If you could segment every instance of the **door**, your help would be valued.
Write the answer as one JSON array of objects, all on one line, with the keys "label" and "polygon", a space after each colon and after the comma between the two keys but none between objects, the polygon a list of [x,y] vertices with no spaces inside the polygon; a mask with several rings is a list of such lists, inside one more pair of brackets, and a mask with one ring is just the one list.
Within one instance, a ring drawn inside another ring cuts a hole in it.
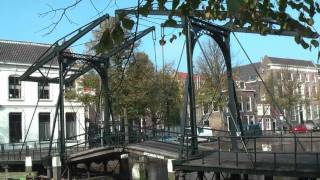
[{"label": "door", "polygon": [[9,139],[10,143],[16,143],[21,142],[22,138],[22,130],[21,117],[22,117],[21,113],[9,113]]}]

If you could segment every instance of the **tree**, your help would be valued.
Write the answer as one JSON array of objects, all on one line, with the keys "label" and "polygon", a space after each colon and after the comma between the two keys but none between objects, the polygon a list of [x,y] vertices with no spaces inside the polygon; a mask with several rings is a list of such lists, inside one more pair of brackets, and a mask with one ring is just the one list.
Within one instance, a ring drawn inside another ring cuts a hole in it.
[{"label": "tree", "polygon": [[167,66],[159,72],[156,72],[152,63],[146,54],[142,53],[136,53],[134,60],[129,65],[126,75],[125,85],[123,89],[125,89],[125,97],[123,102],[128,109],[128,116],[134,119],[144,119],[146,116],[150,118],[153,126],[162,123],[168,126],[177,124],[180,119],[180,96],[178,87],[177,82],[173,81],[173,72],[171,68]]},{"label": "tree", "polygon": [[208,40],[204,49],[204,54],[198,57],[197,61],[196,66],[197,75],[200,76],[201,82],[200,88],[197,91],[197,98],[198,104],[208,104],[221,109],[223,108],[226,102],[222,95],[222,90],[226,89],[226,85],[225,62],[221,51],[217,44],[212,40]]},{"label": "tree", "polygon": [[152,63],[149,59],[147,55],[143,53],[136,53],[134,60],[130,63],[126,72],[126,78],[124,87],[126,96],[124,99],[124,103],[128,110],[128,115],[134,119],[138,119],[142,118],[146,115],[146,111],[152,103],[152,99],[149,98],[149,90],[152,86],[155,74],[154,75],[155,70]]},{"label": "tree", "polygon": [[267,86],[271,92],[273,94],[269,94],[265,92],[266,96],[266,99],[268,103],[273,104],[271,95],[272,96],[274,96],[274,99],[279,106],[282,107],[285,113],[284,116],[291,120],[291,119],[294,114],[298,115],[294,112],[295,108],[299,109],[302,104],[306,104],[309,100],[303,98],[301,90],[302,86],[302,82],[298,81],[299,77],[299,71],[290,70],[288,69],[290,68],[286,67],[282,69],[277,71],[271,71],[267,76],[266,82]]},{"label": "tree", "polygon": [[[147,17],[151,10],[170,11],[168,18],[164,23],[168,26],[174,26],[178,23],[173,16],[181,17],[190,15],[211,21],[218,20],[226,23],[231,29],[235,28],[244,27],[251,31],[260,33],[261,35],[265,35],[275,30],[278,34],[285,31],[291,31],[295,33],[294,41],[305,49],[319,46],[319,40],[317,40],[319,34],[315,32],[314,24],[316,15],[320,15],[320,2],[312,0],[280,0],[276,1],[266,0],[204,0],[206,1],[196,0],[147,0],[142,2],[137,1],[138,18],[140,15]],[[134,21],[123,13],[118,15],[119,19],[119,23],[115,23],[113,28],[108,28],[104,31],[97,48],[100,52],[112,47],[114,42],[119,42],[123,39],[125,30],[131,30],[134,26]],[[63,8],[52,9],[40,15],[45,16],[53,13],[57,19],[44,29],[49,29],[49,34],[54,30],[62,19],[66,19],[72,22],[66,13],[84,0],[78,0]],[[304,36],[312,37],[307,43]],[[92,1],[90,0],[91,4],[96,9]],[[318,54],[318,60],[320,57],[320,50]]]},{"label": "tree", "polygon": [[171,127],[169,126],[174,126],[180,123],[180,118],[181,120],[180,113],[182,109],[181,93],[182,95],[179,85],[174,76],[177,72],[173,69],[171,65],[167,64],[157,73],[157,77],[158,87],[161,87],[161,89],[158,89],[159,106],[160,106],[158,114],[159,114],[159,119],[163,119],[163,124],[166,126]]},{"label": "tree", "polygon": [[[142,16],[147,16],[151,10],[170,10],[171,12],[164,24],[170,26],[175,26],[177,23],[173,16],[195,16],[203,19],[210,20],[228,21],[228,25],[232,28],[239,27],[245,27],[252,31],[265,35],[271,32],[273,27],[269,24],[276,24],[280,27],[275,31],[279,32],[288,31],[292,31],[296,32],[294,39],[299,44],[305,49],[319,46],[319,42],[317,39],[318,34],[315,32],[314,25],[314,19],[315,15],[320,13],[320,7],[319,2],[308,0],[295,1],[291,0],[281,0],[277,1],[263,0],[219,0],[221,1],[211,0],[204,1],[196,0],[172,0],[174,1],[163,0],[154,2],[154,0],[147,0],[144,4],[139,6],[138,10]],[[124,25],[129,21],[127,16],[124,13],[118,16]],[[308,44],[302,36],[308,36],[312,35],[314,39],[311,39]],[[291,16],[297,14],[297,16]]]}]

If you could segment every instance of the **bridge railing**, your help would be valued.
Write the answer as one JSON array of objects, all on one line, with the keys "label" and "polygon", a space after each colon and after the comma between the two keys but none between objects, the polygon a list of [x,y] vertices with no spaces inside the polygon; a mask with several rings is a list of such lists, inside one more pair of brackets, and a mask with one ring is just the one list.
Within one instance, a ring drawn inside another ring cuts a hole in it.
[{"label": "bridge railing", "polygon": [[[284,165],[291,166],[295,168],[304,168],[308,166],[312,168],[319,168],[320,144],[320,132],[294,133],[287,131],[281,132],[265,131],[257,135],[253,134],[244,135],[242,139],[238,136],[231,136],[232,133],[227,131],[219,131],[215,132],[215,136],[197,136],[197,138],[206,138],[209,140],[199,145],[207,148],[199,152],[202,159],[203,163],[210,163],[217,161],[219,165],[228,162],[224,160],[229,158],[228,165],[232,162],[237,166],[242,163],[252,164],[254,168],[261,167],[262,164],[268,165],[276,168],[280,165]],[[181,156],[183,160],[191,160],[196,157],[191,153],[192,151],[190,144],[191,134],[186,134],[186,140],[184,146],[184,154]],[[238,148],[234,148],[234,144],[231,142],[236,142]],[[213,154],[215,155],[208,156],[208,154]]]},{"label": "bridge railing", "polygon": [[[33,160],[40,160],[48,155],[50,142],[48,141],[27,141],[23,144],[24,143],[4,143],[0,144],[0,160],[3,161],[5,160],[10,161],[25,160],[26,155],[27,156],[31,156]],[[52,147],[52,153],[56,153],[58,150],[58,141],[54,139]]]}]

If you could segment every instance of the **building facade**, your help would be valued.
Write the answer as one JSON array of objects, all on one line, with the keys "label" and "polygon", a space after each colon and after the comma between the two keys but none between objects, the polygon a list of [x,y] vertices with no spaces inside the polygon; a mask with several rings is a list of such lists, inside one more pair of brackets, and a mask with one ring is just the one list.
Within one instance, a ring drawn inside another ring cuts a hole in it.
[{"label": "building facade", "polygon": [[[59,84],[38,83],[38,82],[19,81],[18,77],[24,73],[28,68],[49,46],[44,44],[33,43],[1,40],[0,43],[0,88],[1,93],[0,100],[0,143],[22,143],[28,131],[26,141],[48,141],[51,135],[59,91]],[[65,108],[65,131],[66,139],[72,141],[76,139],[84,139],[84,137],[75,138],[74,136],[85,133],[85,113],[84,106],[79,102],[65,100],[64,106]],[[54,68],[48,72],[44,69],[42,73],[50,77],[58,75],[58,70]],[[54,139],[58,139],[58,123],[55,128]],[[34,74],[40,76],[42,75],[38,72]],[[56,68],[56,63],[52,65]]]},{"label": "building facade", "polygon": [[[241,119],[244,126],[251,124],[259,123],[262,130],[273,130],[288,129],[288,123],[295,125],[308,121],[319,122],[319,104],[318,91],[319,87],[318,82],[319,76],[318,71],[318,67],[311,61],[291,59],[279,58],[265,56],[260,62],[248,65],[240,66],[234,69],[234,79],[237,85],[237,93]],[[225,108],[223,114],[223,121],[226,122],[230,118],[230,114],[227,108]],[[256,69],[262,78],[262,80],[257,76]],[[226,123],[225,128],[228,129],[228,123]]]}]

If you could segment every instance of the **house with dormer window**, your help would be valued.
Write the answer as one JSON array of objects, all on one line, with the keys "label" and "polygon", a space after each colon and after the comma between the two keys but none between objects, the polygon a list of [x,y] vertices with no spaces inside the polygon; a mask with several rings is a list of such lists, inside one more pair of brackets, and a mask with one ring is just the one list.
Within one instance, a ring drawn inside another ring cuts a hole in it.
[{"label": "house with dormer window", "polygon": [[[19,76],[23,74],[28,68],[42,53],[48,49],[50,45],[37,43],[4,40],[0,40],[0,127],[0,143],[20,143],[24,140],[30,124],[30,129],[26,140],[39,142],[44,141],[48,141],[51,135],[59,91],[59,85],[44,82],[40,83],[39,82],[19,81]],[[85,107],[79,102],[75,101],[65,100],[65,129],[66,139],[74,140],[74,136],[85,133]],[[44,75],[53,76],[58,76],[58,68],[57,63],[53,62],[51,70],[45,69],[41,72],[37,72],[39,76],[43,73]],[[58,139],[58,128],[55,128],[54,139]]]}]

